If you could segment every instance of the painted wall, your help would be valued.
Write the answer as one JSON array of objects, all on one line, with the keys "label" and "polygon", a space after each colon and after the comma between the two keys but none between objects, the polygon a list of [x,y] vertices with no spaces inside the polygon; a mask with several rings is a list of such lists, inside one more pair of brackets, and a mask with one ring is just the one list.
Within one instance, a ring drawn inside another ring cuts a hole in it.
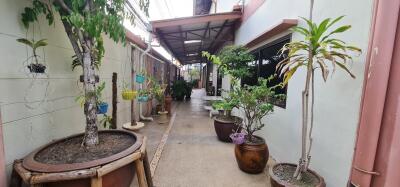
[{"label": "painted wall", "polygon": [[[330,76],[325,84],[317,73],[316,88],[314,140],[311,168],[319,172],[326,180],[329,187],[346,186],[350,170],[356,131],[358,121],[364,68],[367,48],[372,11],[372,0],[338,0],[334,1],[316,1],[314,15],[315,21],[320,21],[328,17],[337,17],[341,15],[346,15],[341,24],[351,24],[353,28],[348,32],[337,36],[341,39],[359,47],[364,51],[363,55],[354,58],[351,69],[357,77],[354,81],[345,73],[337,70],[334,76]],[[305,71],[298,71],[289,83],[286,109],[276,107],[276,111],[271,115],[265,118],[263,122],[268,125],[258,133],[266,139],[269,146],[271,155],[279,162],[288,162],[297,163],[300,156],[301,146],[301,92],[304,86]],[[245,44],[280,21],[285,18],[297,18],[301,16],[308,17],[309,0],[294,1],[290,0],[268,0],[237,30],[235,44]],[[265,44],[289,33],[283,33],[263,43]],[[294,34],[292,39],[297,40],[301,39],[299,35]],[[306,24],[300,21],[300,25]]]},{"label": "painted wall", "polygon": [[[74,53],[60,21],[57,16],[55,26],[49,26],[44,20],[35,25],[35,39],[47,38],[49,45],[45,49],[48,76],[38,75],[34,80],[23,63],[27,56],[27,48],[23,45],[16,42],[16,38],[27,37],[32,37],[32,29],[27,33],[20,21],[20,14],[25,6],[29,5],[31,1],[27,0],[5,0],[0,2],[0,52],[2,69],[0,67],[0,104],[3,120],[2,128],[4,137],[6,166],[8,176],[12,168],[13,159],[20,159],[38,147],[56,139],[84,131],[85,122],[83,110],[75,99],[82,89],[82,85],[77,82],[82,70],[71,71],[71,57]],[[99,72],[101,81],[105,81],[107,85],[103,96],[107,102],[111,104],[111,80],[112,72],[118,72],[118,90],[121,91],[124,76],[126,82],[130,82],[130,47],[115,43],[111,40],[105,37],[105,56]],[[130,102],[125,102],[119,95],[118,112],[118,128],[130,119]],[[43,56],[42,50],[39,54]]]}]

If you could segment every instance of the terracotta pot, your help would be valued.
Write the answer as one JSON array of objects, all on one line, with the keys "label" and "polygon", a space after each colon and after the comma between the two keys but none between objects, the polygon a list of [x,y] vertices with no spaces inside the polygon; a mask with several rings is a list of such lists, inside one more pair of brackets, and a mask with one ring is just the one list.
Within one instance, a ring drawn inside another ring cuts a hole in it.
[{"label": "terracotta pot", "polygon": [[[31,153],[26,157],[24,158],[22,163],[24,168],[32,172],[39,173],[37,174],[44,173],[61,172],[74,171],[78,171],[84,169],[92,168],[106,164],[117,160],[125,157],[131,154],[135,151],[140,148],[143,140],[143,136],[131,132],[119,130],[107,130],[105,131],[99,131],[99,133],[105,133],[109,132],[116,133],[122,133],[127,134],[131,136],[136,140],[134,144],[122,151],[111,156],[99,159],[86,162],[79,163],[63,164],[48,164],[39,162],[34,159],[37,153],[45,149],[50,146],[67,140],[76,137],[83,136],[83,133],[75,135],[69,137],[54,141],[42,147]],[[129,187],[133,178],[135,173],[134,166],[134,162],[130,163],[112,171],[106,175],[102,176],[102,187],[112,187],[116,186],[123,187]],[[45,183],[41,186],[48,187],[91,187],[91,179],[87,178],[81,177],[76,179],[64,181],[63,180]]]},{"label": "terracotta pot", "polygon": [[[298,167],[294,164],[288,163],[278,163],[271,167],[270,168],[269,170],[270,180],[272,187],[296,187],[296,185],[290,184],[289,184],[285,181],[282,180],[274,174],[274,168],[280,165],[289,165],[294,167]],[[309,169],[308,172],[312,173],[313,175],[319,179],[319,183],[314,187],[326,187],[326,184],[323,178],[314,171]]]},{"label": "terracotta pot", "polygon": [[238,117],[232,117],[232,119],[222,119],[220,118],[222,117],[218,116],[214,118],[214,125],[215,131],[219,140],[225,142],[232,142],[232,140],[230,137],[231,134],[237,131],[238,132],[242,131],[240,130],[242,129],[236,130],[241,127],[235,124],[235,120],[242,120]]},{"label": "terracotta pot", "polygon": [[268,146],[265,144],[265,140],[263,138],[259,137],[258,138],[262,139],[262,143],[255,143],[249,144],[245,143],[238,145],[235,146],[235,154],[236,160],[238,165],[241,170],[247,173],[254,174],[262,173],[266,166],[269,156]]},{"label": "terracotta pot", "polygon": [[168,115],[169,115],[173,114],[171,112],[171,108],[172,100],[173,100],[171,96],[172,95],[167,95],[165,98],[165,109],[168,113]]},{"label": "terracotta pot", "polygon": [[162,111],[162,105],[161,104],[157,104],[156,107],[156,114],[158,114],[158,112]]},{"label": "terracotta pot", "polygon": [[159,114],[159,115],[158,122],[158,123],[163,124],[168,123],[169,119],[168,121],[168,112],[166,111],[161,111],[157,113]]}]

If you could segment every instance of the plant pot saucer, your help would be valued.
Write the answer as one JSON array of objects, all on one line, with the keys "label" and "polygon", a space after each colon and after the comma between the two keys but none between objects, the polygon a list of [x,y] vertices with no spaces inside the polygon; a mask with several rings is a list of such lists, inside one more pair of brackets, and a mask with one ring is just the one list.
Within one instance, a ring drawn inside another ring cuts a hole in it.
[{"label": "plant pot saucer", "polygon": [[130,122],[123,124],[122,128],[126,129],[127,130],[135,131],[140,129],[144,127],[145,126],[143,122],[136,122],[136,125],[131,125],[131,122]]}]

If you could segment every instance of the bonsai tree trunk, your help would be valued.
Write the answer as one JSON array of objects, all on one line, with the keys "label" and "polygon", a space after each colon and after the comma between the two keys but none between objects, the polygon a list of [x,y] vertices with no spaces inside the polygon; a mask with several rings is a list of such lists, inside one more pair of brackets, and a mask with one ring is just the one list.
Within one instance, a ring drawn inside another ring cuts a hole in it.
[{"label": "bonsai tree trunk", "polygon": [[97,113],[97,99],[95,95],[95,73],[94,66],[91,59],[91,51],[92,43],[90,39],[85,39],[85,45],[82,45],[83,49],[83,63],[84,85],[85,96],[86,98],[84,108],[85,113],[86,117],[86,126],[84,139],[83,144],[86,146],[92,146],[98,144],[99,140],[98,141]]}]

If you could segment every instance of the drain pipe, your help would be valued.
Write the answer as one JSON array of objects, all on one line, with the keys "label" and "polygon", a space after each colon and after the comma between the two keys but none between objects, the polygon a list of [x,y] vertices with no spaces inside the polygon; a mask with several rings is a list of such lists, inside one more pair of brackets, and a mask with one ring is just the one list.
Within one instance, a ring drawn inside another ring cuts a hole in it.
[{"label": "drain pipe", "polygon": [[[140,62],[139,66],[140,71],[142,71],[144,67],[144,59],[145,57],[151,49],[151,43],[152,39],[151,26],[148,24],[146,24],[149,31],[150,32],[149,37],[149,43],[147,45],[147,49],[144,51],[143,52],[140,57]],[[139,114],[140,120],[151,121],[155,120],[151,117],[145,117],[143,114],[143,105],[141,101],[139,104]],[[140,89],[143,89],[143,84],[140,84]]]}]

